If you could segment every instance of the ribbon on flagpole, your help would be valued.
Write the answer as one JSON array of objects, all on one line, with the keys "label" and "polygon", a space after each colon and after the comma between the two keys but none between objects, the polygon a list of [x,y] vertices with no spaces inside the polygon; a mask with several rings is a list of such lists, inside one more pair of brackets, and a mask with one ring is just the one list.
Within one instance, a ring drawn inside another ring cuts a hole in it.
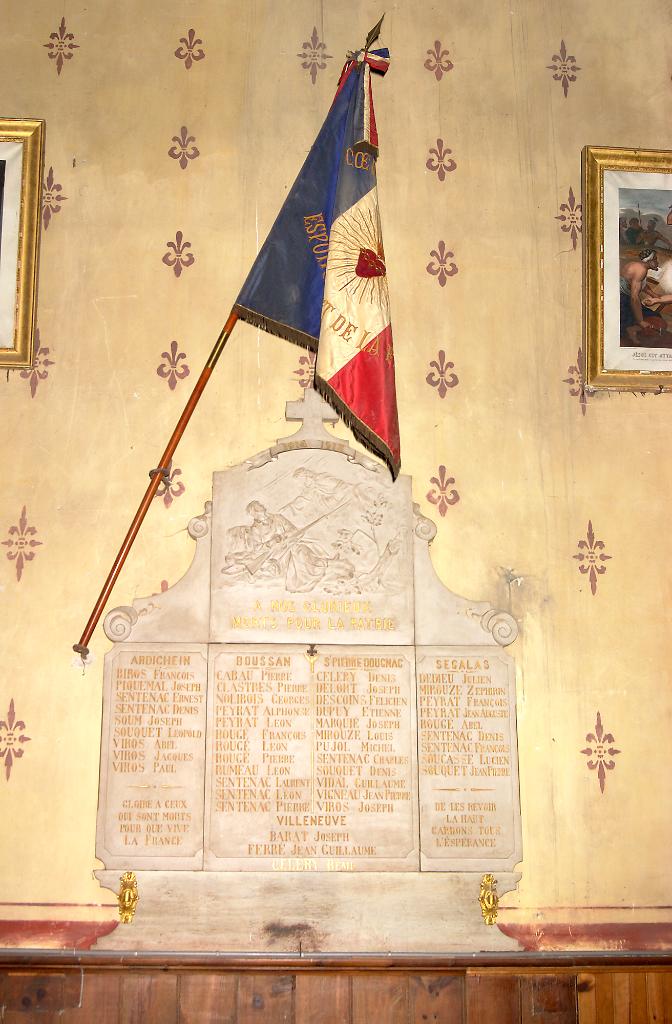
[{"label": "ribbon on flagpole", "polygon": [[358,82],[355,101],[354,122],[355,140],[353,144],[354,151],[365,151],[371,153],[374,157],[378,157],[378,137],[373,100],[371,77],[371,70],[383,76],[388,71],[390,64],[389,50],[385,48],[375,51],[359,50],[355,52],[349,52],[339,80],[339,91],[342,82],[354,67],[361,67],[361,75]]}]

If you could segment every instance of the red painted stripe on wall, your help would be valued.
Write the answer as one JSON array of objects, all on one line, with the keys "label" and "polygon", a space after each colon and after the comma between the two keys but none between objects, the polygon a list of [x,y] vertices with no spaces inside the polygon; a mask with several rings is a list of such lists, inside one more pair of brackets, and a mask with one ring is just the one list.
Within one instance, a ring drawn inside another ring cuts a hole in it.
[{"label": "red painted stripe on wall", "polygon": [[672,947],[672,923],[665,922],[615,923],[534,923],[498,923],[498,927],[506,935],[519,941],[525,951],[619,950],[626,951],[669,951]]},{"label": "red painted stripe on wall", "polygon": [[0,948],[26,948],[89,949],[97,939],[112,932],[120,924],[118,918],[104,921],[60,920],[0,920]]}]

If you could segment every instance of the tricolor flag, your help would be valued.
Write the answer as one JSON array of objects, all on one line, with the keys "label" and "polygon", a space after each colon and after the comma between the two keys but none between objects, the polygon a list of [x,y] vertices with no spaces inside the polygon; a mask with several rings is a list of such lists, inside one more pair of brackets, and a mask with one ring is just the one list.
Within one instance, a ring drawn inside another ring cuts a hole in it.
[{"label": "tricolor flag", "polygon": [[389,65],[389,50],[361,50],[348,56],[330,112],[252,268],[233,308],[239,318],[317,352],[315,387],[349,425],[358,439],[387,463],[395,479],[400,469],[400,450],[387,277],[378,206],[376,175],[378,140],[371,90],[371,72],[385,73]]}]

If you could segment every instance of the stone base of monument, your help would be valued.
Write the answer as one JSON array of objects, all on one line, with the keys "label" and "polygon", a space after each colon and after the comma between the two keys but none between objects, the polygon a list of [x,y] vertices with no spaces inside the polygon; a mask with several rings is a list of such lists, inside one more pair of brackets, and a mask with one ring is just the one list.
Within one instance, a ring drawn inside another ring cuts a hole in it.
[{"label": "stone base of monument", "polygon": [[[469,873],[416,873],[306,874],[207,872],[186,875],[182,872],[147,871],[137,873],[139,900],[134,920],[98,940],[95,949],[118,950],[169,950],[206,952],[311,954],[318,953],[425,953],[509,951],[522,948],[497,927],[485,923],[478,900],[482,875]],[[119,871],[96,871],[100,884],[117,892],[119,886]],[[497,874],[498,895],[514,889],[521,875]]]},{"label": "stone base of monument", "polygon": [[324,430],[334,413],[308,388],[303,402],[288,404],[288,418],[304,421],[300,431],[240,465],[214,474],[212,501],[187,527],[197,546],[191,568],[171,588],[109,612],[104,627],[114,646],[105,658],[100,782],[96,853],[105,868],[96,873],[102,885],[117,893],[122,871],[137,874],[140,899],[135,921],[99,941],[100,948],[340,953],[477,951],[517,948],[497,927],[485,923],[479,903],[481,877],[493,873],[500,896],[515,887],[522,852],[516,728],[516,685],[513,658],[504,650],[518,635],[510,613],[450,592],[436,575],[428,549],[437,529],[413,504],[409,477],[391,481],[387,471]]}]

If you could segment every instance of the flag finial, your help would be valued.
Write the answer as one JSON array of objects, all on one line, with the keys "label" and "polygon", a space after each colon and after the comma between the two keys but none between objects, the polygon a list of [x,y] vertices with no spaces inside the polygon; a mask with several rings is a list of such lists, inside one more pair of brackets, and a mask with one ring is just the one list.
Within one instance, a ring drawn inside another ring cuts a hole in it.
[{"label": "flag finial", "polygon": [[385,15],[384,13],[377,23],[368,33],[364,47],[365,51],[368,51],[373,43],[379,38],[381,28]]}]

